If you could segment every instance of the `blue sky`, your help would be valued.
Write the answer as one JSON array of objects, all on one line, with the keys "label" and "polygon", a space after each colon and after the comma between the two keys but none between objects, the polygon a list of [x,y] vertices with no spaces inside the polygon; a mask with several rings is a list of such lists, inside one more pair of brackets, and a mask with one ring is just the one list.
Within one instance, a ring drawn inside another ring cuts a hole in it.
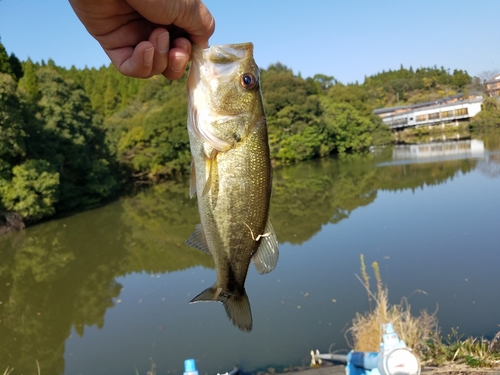
[{"label": "blue sky", "polygon": [[[500,70],[500,0],[420,0],[378,1],[344,0],[206,0],[205,3],[216,19],[216,30],[210,44],[224,44],[252,41],[255,46],[255,57],[258,64],[265,69],[269,64],[279,61],[305,77],[320,73],[333,76],[344,83],[363,81],[365,76],[391,69],[398,69],[400,65],[416,67],[442,66],[448,69],[463,69],[472,75],[480,75],[483,71]],[[35,61],[52,58],[59,66],[99,67],[110,63],[98,44],[85,30],[72,11],[67,0],[0,0],[0,38],[8,53],[12,52],[22,60],[29,58]]]}]

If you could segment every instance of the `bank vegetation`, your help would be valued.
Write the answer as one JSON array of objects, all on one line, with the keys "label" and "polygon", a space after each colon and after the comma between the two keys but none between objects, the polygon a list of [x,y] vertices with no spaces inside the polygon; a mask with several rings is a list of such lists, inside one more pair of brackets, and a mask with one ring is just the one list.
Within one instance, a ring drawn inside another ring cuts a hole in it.
[{"label": "bank vegetation", "polygon": [[[153,184],[187,174],[191,160],[186,129],[187,103],[184,78],[178,81],[169,81],[160,76],[142,80],[123,76],[113,66],[81,69],[59,67],[51,60],[46,62],[20,61],[0,44],[0,226],[22,227],[59,213],[99,204],[118,195],[131,186]],[[333,77],[320,74],[305,79],[280,62],[261,70],[261,83],[269,129],[269,139],[273,164],[279,166],[320,157],[367,152],[371,146],[392,143],[394,139],[389,129],[372,111],[376,108],[430,100],[475,88],[479,83],[464,71],[433,67],[416,69],[402,67],[366,77],[363,83],[341,83]],[[493,114],[480,116],[475,126],[483,126],[498,114],[491,103]]]}]

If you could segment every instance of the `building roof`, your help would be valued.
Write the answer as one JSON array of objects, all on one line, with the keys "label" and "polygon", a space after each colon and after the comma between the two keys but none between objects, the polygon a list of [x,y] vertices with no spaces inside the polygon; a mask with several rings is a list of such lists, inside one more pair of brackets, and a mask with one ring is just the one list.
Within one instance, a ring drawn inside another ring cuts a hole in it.
[{"label": "building roof", "polygon": [[487,84],[495,83],[499,81],[500,81],[500,74],[494,77],[493,78],[493,79],[486,82],[484,83]]},{"label": "building roof", "polygon": [[424,107],[428,107],[433,105],[445,103],[451,100],[459,99],[464,95],[460,94],[455,95],[439,99],[433,101],[418,103],[413,104],[404,106],[391,107],[375,109],[372,113],[378,115],[385,113],[398,111],[403,109],[410,110],[416,109]]}]

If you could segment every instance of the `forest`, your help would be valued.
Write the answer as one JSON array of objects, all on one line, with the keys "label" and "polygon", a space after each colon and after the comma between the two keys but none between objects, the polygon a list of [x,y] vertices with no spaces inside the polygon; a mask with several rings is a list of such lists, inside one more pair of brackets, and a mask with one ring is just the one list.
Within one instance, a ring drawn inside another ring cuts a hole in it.
[{"label": "forest", "polygon": [[[191,158],[186,128],[187,106],[185,79],[170,81],[159,75],[146,80],[124,77],[112,66],[80,69],[59,67],[52,60],[37,62],[20,60],[0,44],[0,214],[0,228],[8,213],[18,214],[27,225],[63,212],[92,206],[113,198],[134,186],[149,185],[183,176],[188,173]],[[413,69],[412,67],[386,71],[365,78],[363,83],[341,83],[331,76],[317,74],[313,77],[304,78],[282,63],[278,62],[261,70],[261,84],[268,123],[272,162],[276,167],[314,158],[367,152],[370,147],[393,142],[392,132],[372,111],[377,108],[425,101],[481,88],[477,78],[473,79],[466,71],[434,67]]]}]

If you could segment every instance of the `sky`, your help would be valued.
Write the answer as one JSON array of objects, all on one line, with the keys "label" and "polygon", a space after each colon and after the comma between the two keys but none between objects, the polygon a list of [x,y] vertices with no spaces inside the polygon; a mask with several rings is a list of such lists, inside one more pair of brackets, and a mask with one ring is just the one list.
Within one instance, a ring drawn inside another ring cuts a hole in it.
[{"label": "sky", "polygon": [[[500,0],[468,0],[284,0],[205,0],[206,5],[216,19],[216,29],[209,44],[253,42],[255,61],[264,69],[273,63],[281,62],[303,77],[311,77],[318,73],[332,76],[344,84],[364,81],[364,77],[400,67],[440,67],[465,70],[472,76],[478,76],[487,71],[500,71],[500,30],[499,26]],[[86,31],[73,12],[67,0],[0,0],[0,39],[8,53],[14,53],[22,62],[29,57],[34,61],[53,59],[58,66],[97,67],[109,64],[109,59],[98,44]]]}]

